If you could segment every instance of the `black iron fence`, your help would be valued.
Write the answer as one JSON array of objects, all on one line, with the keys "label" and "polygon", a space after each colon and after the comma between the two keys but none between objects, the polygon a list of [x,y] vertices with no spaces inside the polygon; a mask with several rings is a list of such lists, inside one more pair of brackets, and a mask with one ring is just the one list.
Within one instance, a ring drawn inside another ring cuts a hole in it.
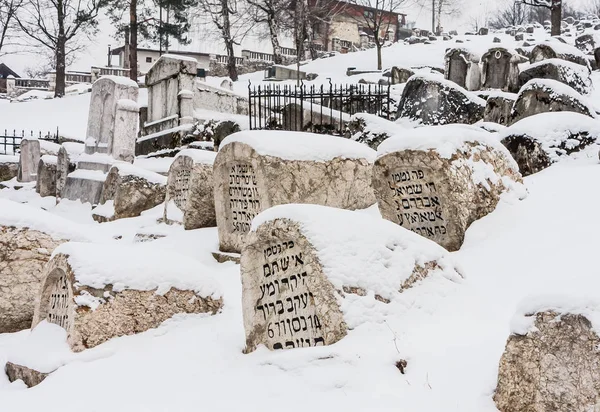
[{"label": "black iron fence", "polygon": [[39,132],[20,130],[22,131],[14,130],[11,131],[4,128],[3,134],[0,129],[0,154],[10,155],[19,153],[21,141],[25,138],[35,138],[55,143],[59,143],[59,132],[57,127],[56,132]]},{"label": "black iron fence", "polygon": [[390,97],[390,87],[386,85],[334,85],[330,83],[328,86],[308,86],[304,84],[298,86],[284,85],[248,86],[249,92],[249,124],[251,130],[272,129],[279,130],[302,131],[342,135],[351,116],[358,113],[370,113],[386,119],[393,118],[391,108],[395,107]]}]

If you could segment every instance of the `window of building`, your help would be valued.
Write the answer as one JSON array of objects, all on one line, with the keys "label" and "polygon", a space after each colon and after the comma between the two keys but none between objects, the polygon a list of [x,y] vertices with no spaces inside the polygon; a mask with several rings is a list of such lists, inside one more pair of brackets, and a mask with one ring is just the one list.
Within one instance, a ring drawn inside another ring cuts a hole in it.
[{"label": "window of building", "polygon": [[146,57],[146,63],[152,63],[152,57]]}]

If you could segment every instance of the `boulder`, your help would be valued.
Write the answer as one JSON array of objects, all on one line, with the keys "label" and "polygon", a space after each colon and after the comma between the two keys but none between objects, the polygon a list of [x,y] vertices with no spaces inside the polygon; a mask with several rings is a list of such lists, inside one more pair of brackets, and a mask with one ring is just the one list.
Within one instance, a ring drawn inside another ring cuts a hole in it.
[{"label": "boulder", "polygon": [[519,64],[528,60],[513,50],[502,47],[492,47],[481,57],[482,67],[482,88],[487,89],[499,89],[506,92],[517,92],[519,88]]},{"label": "boulder", "polygon": [[36,192],[40,194],[41,197],[52,196],[56,196],[56,182],[57,160],[57,156],[47,155],[42,155],[39,161],[37,173],[37,177]]},{"label": "boulder", "polygon": [[115,337],[139,333],[158,326],[173,315],[181,313],[205,313],[214,314],[223,306],[218,284],[209,274],[210,270],[194,259],[166,250],[153,242],[125,245],[117,243],[99,245],[95,244],[69,242],[59,247],[44,269],[42,285],[38,294],[32,327],[45,320],[67,330],[67,341],[71,349],[75,352],[94,347]]},{"label": "boulder", "polygon": [[582,95],[572,88],[558,81],[549,79],[532,79],[523,86],[520,90],[512,110],[511,119],[511,124],[520,120],[538,113],[567,111],[580,113],[595,118],[596,114],[589,102]]},{"label": "boulder", "polygon": [[0,182],[11,180],[17,176],[19,167],[19,156],[7,155],[0,155]]},{"label": "boulder", "polygon": [[164,219],[169,224],[177,223],[182,224],[186,230],[216,226],[217,222],[215,212],[215,200],[213,190],[213,164],[217,153],[203,150],[188,149],[180,152],[176,157],[169,170],[165,200]]},{"label": "boulder", "polygon": [[221,252],[240,252],[252,220],[258,213],[272,206],[293,203],[317,204],[345,209],[361,209],[371,206],[375,201],[371,186],[372,163],[376,152],[362,144],[340,137],[302,133],[271,131],[249,131],[234,134],[225,139],[217,155],[214,166],[214,180],[215,206]]},{"label": "boulder", "polygon": [[446,52],[445,59],[445,78],[470,91],[479,90],[481,83],[481,76],[479,64],[480,60],[480,56],[477,54],[464,48],[452,48]]},{"label": "boulder", "polygon": [[505,126],[509,124],[511,119],[511,111],[517,96],[516,94],[501,92],[493,92],[488,95],[483,118],[484,122],[491,122],[500,124]]},{"label": "boulder", "polygon": [[[382,219],[355,212],[315,205],[294,205],[275,206],[259,214],[254,221],[241,255],[242,303],[247,353],[255,350],[258,345],[264,345],[269,349],[290,349],[334,344],[345,336],[349,328],[356,328],[361,323],[371,321],[368,308],[385,305],[397,299],[402,292],[430,276],[441,276],[451,280],[461,279],[448,252],[432,242]],[[362,314],[359,320],[349,315],[352,311]]]},{"label": "boulder", "polygon": [[536,45],[531,52],[530,62],[534,63],[549,59],[560,59],[572,62],[589,68],[589,63],[587,57],[578,49],[576,47],[558,42],[547,42]]},{"label": "boulder", "polygon": [[505,147],[491,134],[479,128],[462,125],[418,128],[389,139],[379,146],[373,172],[373,185],[381,214],[386,219],[432,240],[451,251],[459,250],[463,242],[465,232],[471,224],[494,210],[504,192],[513,192],[520,196],[523,194],[522,178],[517,165]]},{"label": "boulder", "polygon": [[499,137],[516,161],[523,176],[527,176],[545,169],[563,157],[579,151],[596,142],[600,136],[600,126],[596,120],[582,114],[571,112],[557,112],[555,113],[540,113],[521,120],[500,132]]},{"label": "boulder", "polygon": [[495,403],[500,412],[525,411],[592,411],[597,409],[600,402],[600,339],[595,322],[597,318],[597,305],[593,308],[577,308],[577,302],[555,297],[557,302],[535,301],[536,307],[532,304],[528,305],[531,309],[520,311],[513,321],[513,329],[499,364],[498,381],[494,397]]},{"label": "boulder", "polygon": [[154,172],[137,167],[125,162],[118,162],[111,167],[103,186],[99,206],[94,209],[93,219],[99,222],[103,222],[132,217],[140,216],[142,212],[152,208],[164,202],[166,189],[167,178]]},{"label": "boulder", "polygon": [[582,94],[589,94],[593,87],[591,76],[591,70],[585,66],[560,59],[546,59],[532,64],[521,72],[519,76],[519,81],[522,86],[532,79],[536,78],[556,80],[569,86]]},{"label": "boulder", "polygon": [[412,76],[405,87],[398,108],[397,114],[398,118],[404,117],[419,121],[426,125],[442,125],[452,123],[461,123],[472,124],[482,119],[485,106],[485,101],[452,82],[435,75],[419,75]]},{"label": "boulder", "polygon": [[575,39],[575,47],[583,53],[587,55],[594,54],[595,50],[600,46],[600,40],[597,34],[587,33],[588,34],[583,34],[579,36]]}]

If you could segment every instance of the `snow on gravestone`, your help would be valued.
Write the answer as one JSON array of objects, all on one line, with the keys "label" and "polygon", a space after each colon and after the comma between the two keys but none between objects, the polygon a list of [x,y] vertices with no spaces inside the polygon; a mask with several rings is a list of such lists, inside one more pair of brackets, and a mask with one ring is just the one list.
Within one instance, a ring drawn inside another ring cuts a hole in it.
[{"label": "snow on gravestone", "polygon": [[[242,300],[247,353],[263,343],[268,349],[289,349],[333,344],[345,336],[349,328],[354,328],[368,319],[367,308],[394,301],[402,291],[428,276],[443,276],[454,281],[460,278],[447,251],[432,242],[387,221],[361,213],[322,206],[293,204],[275,206],[259,214],[254,220],[241,256]],[[351,314],[361,313],[360,317]]]},{"label": "snow on gravestone", "polygon": [[520,84],[523,85],[533,78],[552,79],[568,85],[580,93],[585,94],[589,94],[592,88],[591,70],[585,66],[560,59],[547,59],[530,65],[520,73],[519,78]]},{"label": "snow on gravestone", "polygon": [[165,202],[164,217],[165,221],[170,223],[177,222],[182,223],[186,230],[216,226],[216,222],[213,186],[213,164],[217,153],[203,150],[187,149],[178,153],[169,170]]},{"label": "snow on gravestone", "polygon": [[263,131],[249,131],[233,134],[224,140],[217,155],[214,166],[215,204],[221,252],[240,252],[246,235],[249,231],[252,219],[263,210],[276,205],[292,203],[309,203],[348,209],[361,209],[371,206],[375,201],[371,185],[372,165],[376,152],[362,144],[340,137],[297,132]]},{"label": "snow on gravestone", "polygon": [[516,161],[523,176],[527,176],[545,169],[563,157],[579,151],[596,142],[600,137],[600,122],[587,116],[573,112],[556,112],[554,113],[542,113],[522,119],[511,126],[501,131],[498,136],[501,141],[507,148]]},{"label": "snow on gravestone", "polygon": [[516,191],[520,196],[523,190],[522,179],[517,165],[503,145],[488,132],[478,128],[461,125],[449,125],[437,127],[418,128],[388,139],[379,146],[373,173],[373,185],[382,216],[387,219],[432,240],[451,251],[459,250],[463,242],[465,232],[471,223],[494,210],[502,194],[507,191]]},{"label": "snow on gravestone", "polygon": [[210,269],[190,258],[164,249],[151,243],[134,244],[127,246],[118,243],[106,244],[74,243],[70,242],[59,246],[44,269],[44,274],[36,305],[32,327],[45,320],[63,327],[67,332],[68,342],[72,350],[79,351],[96,346],[114,337],[139,333],[157,326],[177,313],[215,313],[222,307],[222,300],[218,285],[210,274]]},{"label": "snow on gravestone", "polygon": [[35,181],[37,178],[37,172],[39,161],[41,156],[40,141],[36,139],[23,139],[20,143],[20,158],[17,179],[17,181],[25,183]]},{"label": "snow on gravestone", "polygon": [[445,78],[470,91],[479,90],[481,83],[481,75],[479,66],[480,56],[477,54],[464,48],[452,48],[446,52],[445,59]]},{"label": "snow on gravestone", "polygon": [[596,411],[600,404],[600,339],[598,332],[600,325],[600,303],[576,296],[558,296],[549,298],[543,297],[532,299],[521,305],[511,324],[512,333],[508,339],[505,350],[500,360],[498,374],[498,381],[494,397],[495,404],[501,412],[524,411]]},{"label": "snow on gravestone", "polygon": [[549,79],[532,79],[522,87],[513,106],[511,117],[511,124],[525,118],[539,113],[567,111],[580,113],[596,119],[596,114],[592,106],[588,100],[572,88],[558,81]]},{"label": "snow on gravestone", "polygon": [[589,61],[585,54],[575,47],[570,45],[559,42],[547,42],[536,45],[532,50],[530,57],[530,63],[536,63],[550,59],[559,59],[575,63],[584,66],[589,70],[590,66]]}]

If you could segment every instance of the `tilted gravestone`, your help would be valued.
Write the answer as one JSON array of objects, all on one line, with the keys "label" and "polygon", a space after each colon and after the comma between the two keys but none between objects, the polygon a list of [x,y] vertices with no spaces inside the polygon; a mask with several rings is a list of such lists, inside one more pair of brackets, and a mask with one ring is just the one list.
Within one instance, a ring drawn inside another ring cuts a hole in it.
[{"label": "tilted gravestone", "polygon": [[56,194],[57,198],[62,197],[62,192],[66,184],[67,175],[75,170],[77,157],[84,152],[85,148],[84,144],[67,142],[62,144],[58,152],[57,159],[56,182]]},{"label": "tilted gravestone", "polygon": [[511,124],[525,118],[539,113],[567,111],[580,113],[596,119],[596,114],[592,106],[588,100],[574,89],[558,81],[549,79],[532,79],[522,87],[513,106],[511,117]]},{"label": "tilted gravestone", "polygon": [[470,91],[479,90],[481,83],[481,76],[479,64],[480,60],[480,56],[464,48],[452,48],[446,52],[445,59],[445,78],[456,83],[460,86]]},{"label": "tilted gravestone", "polygon": [[223,306],[218,286],[209,274],[209,269],[200,265],[195,260],[146,243],[127,246],[116,244],[103,244],[103,254],[97,254],[97,245],[86,243],[66,243],[58,248],[44,269],[44,274],[36,304],[32,327],[36,326],[43,320],[59,325],[67,331],[67,340],[72,350],[76,352],[96,346],[114,337],[139,333],[155,327],[177,313],[215,313]]},{"label": "tilted gravestone", "polygon": [[432,240],[451,251],[458,250],[462,245],[467,228],[476,220],[493,211],[504,192],[513,191],[519,195],[523,192],[522,179],[517,166],[507,150],[489,133],[478,128],[460,125],[421,128],[406,132],[401,136],[388,139],[379,146],[373,173],[373,185],[381,214],[384,218]]},{"label": "tilted gravestone", "polygon": [[561,59],[546,59],[531,65],[522,71],[519,76],[520,85],[526,84],[530,80],[536,78],[556,80],[571,87],[580,93],[587,94],[591,92],[593,86],[591,76],[591,71],[588,67]]},{"label": "tilted gravestone", "polygon": [[[348,329],[368,320],[369,315],[356,308],[361,306],[384,305],[396,299],[402,292],[428,276],[443,276],[454,281],[460,278],[447,251],[432,242],[387,221],[361,213],[321,206],[292,204],[275,206],[259,214],[253,224],[241,256],[242,301],[247,353],[263,344],[269,349],[290,349],[334,344],[345,336]],[[358,320],[348,313],[350,307],[366,316]],[[372,256],[381,257],[376,263]]]},{"label": "tilted gravestone", "polygon": [[595,411],[600,403],[600,356],[598,349],[600,342],[597,323],[598,302],[581,302],[579,298],[557,297],[551,300],[535,299],[520,311],[513,320],[513,329],[499,364],[498,381],[494,397],[495,404],[501,412],[524,411]]},{"label": "tilted gravestone", "polygon": [[213,187],[213,164],[217,153],[203,150],[189,149],[180,152],[176,157],[169,170],[166,192],[164,215],[164,220],[168,223],[181,223],[186,230],[216,226],[216,222]]},{"label": "tilted gravestone", "polygon": [[40,141],[36,139],[23,139],[20,144],[20,158],[17,179],[16,181],[25,183],[29,182],[36,181],[37,177],[37,172],[39,161],[41,156]]},{"label": "tilted gravestone", "polygon": [[492,47],[481,57],[482,67],[482,89],[498,89],[508,92],[517,92],[519,89],[519,64],[527,61],[527,59],[519,54],[515,51],[502,47]]},{"label": "tilted gravestone", "polygon": [[224,140],[215,160],[214,169],[214,190],[216,214],[221,252],[239,253],[254,217],[263,210],[276,205],[294,203],[318,204],[346,209],[361,209],[371,206],[375,201],[371,187],[371,174],[375,151],[362,144],[339,137],[312,134],[271,131],[250,131],[233,134]]},{"label": "tilted gravestone", "polygon": [[597,142],[600,137],[600,126],[596,119],[574,112],[548,112],[534,115],[521,120],[500,132],[498,136],[501,141],[507,148],[519,166],[520,172],[524,177],[538,172],[548,167],[562,158],[576,152],[580,151],[586,147]]},{"label": "tilted gravestone", "polygon": [[41,197],[50,196],[56,196],[56,182],[57,160],[57,156],[45,155],[40,158],[38,165],[37,177],[36,192],[40,194]]}]

